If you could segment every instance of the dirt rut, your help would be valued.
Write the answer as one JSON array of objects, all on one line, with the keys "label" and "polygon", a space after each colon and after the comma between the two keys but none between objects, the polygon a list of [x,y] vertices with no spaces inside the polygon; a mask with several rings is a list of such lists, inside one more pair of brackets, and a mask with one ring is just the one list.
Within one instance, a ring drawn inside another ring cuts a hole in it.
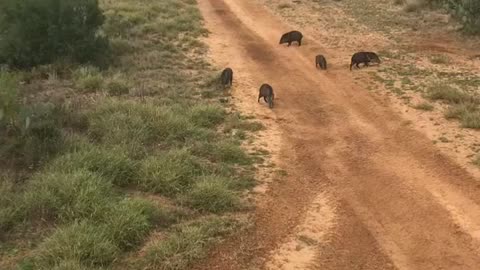
[{"label": "dirt rut", "polygon": [[[308,38],[308,32],[302,46],[285,47],[278,44],[281,33],[293,30],[253,0],[199,0],[199,4],[212,35],[208,40],[217,63],[231,66],[236,74],[234,97],[241,108],[257,114],[276,125],[281,132],[281,145],[278,153],[279,165],[290,173],[285,180],[271,183],[267,192],[258,199],[255,224],[246,234],[236,235],[215,249],[207,260],[197,265],[197,269],[470,269],[480,269],[480,192],[478,180],[440,153],[424,135],[410,128],[407,123],[390,109],[388,102],[375,97],[353,78],[355,72],[348,71],[349,55],[331,50]],[[332,226],[319,227],[321,237],[314,244],[314,258],[295,266],[296,252],[283,252],[281,248],[298,235],[319,195],[330,209],[319,213],[329,213]],[[266,81],[275,88],[277,98],[273,112],[255,103],[258,86]],[[326,55],[329,65],[328,72],[315,70],[314,56],[319,53]],[[356,76],[361,76],[362,72],[357,71]]]}]

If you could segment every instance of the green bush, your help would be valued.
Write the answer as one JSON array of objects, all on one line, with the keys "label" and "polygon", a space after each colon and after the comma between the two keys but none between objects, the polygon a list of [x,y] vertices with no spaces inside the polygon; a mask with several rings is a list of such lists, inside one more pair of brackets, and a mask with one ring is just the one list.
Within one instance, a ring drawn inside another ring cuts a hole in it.
[{"label": "green bush", "polygon": [[96,60],[107,52],[108,42],[106,38],[98,36],[98,29],[103,25],[104,17],[97,0],[2,0],[0,4],[0,32],[3,36],[0,40],[0,60],[16,67],[29,68],[40,64],[51,63],[62,58],[66,58],[83,63]]},{"label": "green bush", "polygon": [[439,3],[444,6],[459,18],[462,22],[464,26],[464,29],[467,33],[478,34],[480,33],[480,1],[476,0],[432,0],[432,2]]}]

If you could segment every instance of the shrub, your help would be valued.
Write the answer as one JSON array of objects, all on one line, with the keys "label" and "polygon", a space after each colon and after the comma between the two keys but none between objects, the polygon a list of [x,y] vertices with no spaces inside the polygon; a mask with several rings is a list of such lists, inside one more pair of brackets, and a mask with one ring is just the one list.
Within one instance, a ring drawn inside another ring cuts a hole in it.
[{"label": "shrub", "polygon": [[187,205],[199,210],[215,213],[219,213],[233,210],[239,207],[240,203],[239,199],[235,193],[230,190],[230,182],[226,179],[214,176],[208,176],[210,177],[205,177],[197,182],[195,184],[186,196]]},{"label": "shrub", "polygon": [[45,269],[52,269],[48,266],[57,266],[69,261],[80,262],[88,268],[110,264],[116,257],[119,253],[119,249],[109,237],[108,227],[100,225],[96,225],[86,222],[76,222],[71,225],[57,229],[54,234],[49,237],[42,243],[38,247],[35,258],[35,264],[39,267]]},{"label": "shrub", "polygon": [[19,67],[32,67],[40,64],[51,63],[60,58],[68,58],[82,63],[95,60],[103,55],[107,51],[108,43],[106,39],[98,35],[98,29],[103,23],[104,17],[99,7],[98,0],[5,0],[0,3],[0,32],[3,36],[0,40],[0,60],[4,61],[11,65]]},{"label": "shrub", "polygon": [[101,218],[107,211],[109,206],[108,204],[114,195],[111,183],[99,176],[86,171],[78,171],[70,174],[58,173],[49,173],[41,174],[36,177],[28,184],[24,197],[24,202],[27,213],[33,217],[39,217],[49,219],[58,219],[62,222],[85,218]]},{"label": "shrub", "polygon": [[461,20],[463,24],[465,32],[475,34],[480,34],[480,2],[476,0],[460,0],[456,1],[450,0],[433,0],[430,2],[435,2],[440,4],[444,6],[449,10]]}]

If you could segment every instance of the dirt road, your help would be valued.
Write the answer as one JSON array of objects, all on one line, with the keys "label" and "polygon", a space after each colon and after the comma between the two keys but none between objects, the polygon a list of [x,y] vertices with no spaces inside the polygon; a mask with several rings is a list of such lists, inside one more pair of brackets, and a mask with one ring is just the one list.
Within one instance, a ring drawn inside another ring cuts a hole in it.
[{"label": "dirt road", "polygon": [[[288,172],[288,176],[268,184],[266,190],[258,195],[254,226],[245,233],[239,233],[216,248],[207,260],[198,265],[197,269],[474,269],[480,269],[480,189],[478,180],[448,158],[441,154],[423,134],[414,130],[390,108],[388,102],[368,92],[354,76],[362,76],[362,71],[352,72],[348,70],[349,55],[342,51],[323,47],[305,33],[306,38],[302,46],[283,47],[278,44],[279,36],[292,29],[254,0],[198,0],[208,28],[212,33],[208,41],[213,59],[220,65],[229,65],[234,69],[235,77],[233,94],[236,106],[246,113],[256,114],[268,127],[262,139],[270,149],[277,164]],[[277,100],[273,112],[264,104],[256,104],[257,88],[264,82],[268,82],[275,88]],[[323,72],[315,69],[313,59],[318,51],[328,56],[330,70]]]}]

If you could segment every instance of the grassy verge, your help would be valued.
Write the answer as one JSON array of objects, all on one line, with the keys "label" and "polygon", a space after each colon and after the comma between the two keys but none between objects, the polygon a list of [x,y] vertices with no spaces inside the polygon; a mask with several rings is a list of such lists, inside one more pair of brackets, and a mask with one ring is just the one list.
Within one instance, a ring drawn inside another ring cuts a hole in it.
[{"label": "grassy verge", "polygon": [[[205,46],[197,39],[206,32],[201,26],[201,17],[194,1],[180,0],[150,1],[119,0],[102,2],[106,17],[105,32],[112,40],[114,63],[107,71],[89,67],[53,65],[21,73],[0,73],[0,84],[10,87],[24,102],[16,104],[22,108],[8,115],[12,120],[2,126],[0,178],[0,269],[188,269],[194,261],[206,255],[210,244],[240,225],[233,214],[249,206],[241,195],[253,185],[253,160],[241,147],[242,140],[249,136],[249,132],[261,129],[260,125],[231,112],[225,102],[226,95],[216,85],[217,72],[204,60]],[[26,109],[34,112],[31,118],[21,117]]]}]

